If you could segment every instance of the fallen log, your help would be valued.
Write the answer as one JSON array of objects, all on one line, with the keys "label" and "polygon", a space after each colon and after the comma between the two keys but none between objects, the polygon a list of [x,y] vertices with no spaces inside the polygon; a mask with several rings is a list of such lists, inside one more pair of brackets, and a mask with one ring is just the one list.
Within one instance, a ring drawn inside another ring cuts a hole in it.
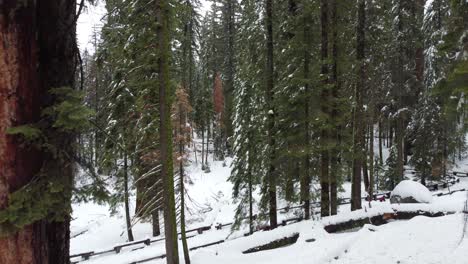
[{"label": "fallen log", "polygon": [[440,193],[433,195],[435,196],[439,196],[437,197],[443,196],[452,195],[453,193],[466,191],[465,189],[459,189],[461,190],[456,190],[446,193]]},{"label": "fallen log", "polygon": [[275,249],[291,245],[297,242],[297,241],[299,237],[299,233],[294,233],[293,235],[289,237],[285,237],[281,239],[276,240],[269,243],[252,248],[249,249],[242,252],[244,254],[254,253],[257,252],[267,250]]},{"label": "fallen log", "polygon": [[88,229],[86,229],[78,233],[72,235],[70,239],[72,239],[84,234],[88,232]]},{"label": "fallen log", "polygon": [[220,244],[225,242],[224,240],[220,240],[218,241],[206,244],[199,246],[193,247],[189,249],[191,251],[196,250],[202,248],[209,247],[211,246]]},{"label": "fallen log", "polygon": [[281,224],[282,226],[286,226],[289,222],[293,222],[295,223],[300,222],[304,219],[301,217],[294,217],[296,218],[291,218],[283,220],[282,220]]},{"label": "fallen log", "polygon": [[385,213],[378,215],[372,216],[368,216],[361,218],[357,219],[353,219],[346,221],[338,223],[327,225],[323,228],[329,233],[335,233],[353,229],[364,226],[366,224],[371,224],[377,226],[381,225],[386,224],[391,220],[407,220],[411,219],[416,216],[437,217],[443,216],[456,213],[454,212],[432,212],[424,211],[418,210],[420,211],[399,211],[392,213]]}]

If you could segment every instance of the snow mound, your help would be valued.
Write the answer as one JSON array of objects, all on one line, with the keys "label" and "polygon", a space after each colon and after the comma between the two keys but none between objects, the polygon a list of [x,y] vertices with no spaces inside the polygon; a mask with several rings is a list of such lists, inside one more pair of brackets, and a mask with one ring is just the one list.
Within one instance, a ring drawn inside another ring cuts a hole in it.
[{"label": "snow mound", "polygon": [[433,198],[433,197],[429,190],[423,185],[417,182],[409,180],[404,180],[397,185],[391,194],[391,203],[409,203],[413,202],[420,203],[431,203]]}]

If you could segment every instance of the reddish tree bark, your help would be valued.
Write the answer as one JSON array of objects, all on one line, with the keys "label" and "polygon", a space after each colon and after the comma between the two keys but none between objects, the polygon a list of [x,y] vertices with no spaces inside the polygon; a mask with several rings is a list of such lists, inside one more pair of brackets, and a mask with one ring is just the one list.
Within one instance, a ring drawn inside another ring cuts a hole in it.
[{"label": "reddish tree bark", "polygon": [[224,99],[222,81],[219,73],[217,73],[215,77],[213,92],[213,96],[214,108],[216,114],[217,114],[221,119],[224,112]]},{"label": "reddish tree bark", "polygon": [[[75,62],[75,15],[76,1],[61,0],[57,1],[0,1],[0,60],[0,210],[9,205],[9,195],[23,187],[42,170],[47,174],[60,175],[67,178],[69,185],[63,196],[70,198],[73,169],[70,164],[64,166],[63,162],[57,162],[53,156],[35,148],[22,145],[19,138],[6,134],[6,130],[10,127],[34,123],[40,119],[42,109],[54,103],[54,98],[48,94],[48,89],[73,85]],[[0,264],[69,263],[69,216],[65,216],[64,222],[48,222],[41,220],[26,226],[11,234],[0,229]],[[62,133],[61,143],[70,145],[72,137]]]},{"label": "reddish tree bark", "polygon": [[[21,148],[18,140],[6,134],[6,128],[32,122],[38,120],[40,111],[40,92],[38,82],[38,74],[36,70],[38,45],[35,38],[37,23],[36,24],[35,8],[31,5],[15,9],[17,4],[13,1],[8,1],[0,4],[0,34],[3,38],[0,42],[0,208],[5,208],[8,204],[8,195],[25,185],[40,168],[42,161],[37,150]],[[0,239],[0,263],[40,263],[45,256],[39,257],[41,251],[40,244],[34,240],[35,230],[40,230],[43,224],[39,224],[27,226],[22,230],[13,235]]]}]

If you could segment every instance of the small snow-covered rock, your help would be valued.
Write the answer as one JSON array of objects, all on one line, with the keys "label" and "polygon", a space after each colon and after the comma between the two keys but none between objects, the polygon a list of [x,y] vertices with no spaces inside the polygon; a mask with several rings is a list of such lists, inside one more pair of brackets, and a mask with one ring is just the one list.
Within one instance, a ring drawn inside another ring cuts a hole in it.
[{"label": "small snow-covered rock", "polygon": [[391,194],[390,203],[431,203],[433,197],[429,190],[423,185],[417,182],[415,182],[410,180],[406,180],[399,183],[394,189]]}]

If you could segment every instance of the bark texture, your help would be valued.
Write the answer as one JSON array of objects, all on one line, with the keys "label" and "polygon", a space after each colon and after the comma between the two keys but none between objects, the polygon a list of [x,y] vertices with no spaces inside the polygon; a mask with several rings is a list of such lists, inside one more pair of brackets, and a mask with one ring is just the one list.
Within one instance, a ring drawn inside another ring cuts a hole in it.
[{"label": "bark texture", "polygon": [[[6,128],[34,123],[41,120],[41,110],[53,104],[55,99],[48,91],[52,88],[73,87],[76,48],[75,23],[76,0],[43,1],[4,1],[0,3],[0,66],[0,209],[9,205],[8,196],[23,187],[42,171],[46,175],[58,175],[64,178],[65,188],[59,195],[63,200],[65,208],[70,207],[71,190],[74,170],[70,160],[60,159],[50,154],[31,147],[20,146],[20,138],[6,134]],[[4,264],[69,263],[69,227],[70,217],[65,215],[63,221],[51,221],[41,220],[26,226],[17,232],[10,234],[1,229],[2,236],[0,240],[0,263]],[[50,127],[52,120],[47,120],[50,129],[44,132],[49,135],[71,155],[73,135],[58,131]]]},{"label": "bark texture", "polygon": [[[361,209],[361,174],[364,163],[365,133],[364,121],[363,98],[365,87],[365,30],[365,0],[359,0],[358,11],[357,38],[357,52],[358,74],[355,94],[356,106],[354,112],[354,125],[353,146],[354,150],[353,165],[352,188],[351,210],[356,210]],[[367,170],[366,166],[363,167]]]},{"label": "bark texture", "polygon": [[[323,85],[321,95],[322,104],[321,109],[325,116],[329,114],[329,94],[328,87],[329,81],[328,76],[329,72],[328,59],[328,33],[329,22],[328,15],[329,9],[328,0],[322,0],[321,3],[321,62],[322,64],[321,69],[322,81]],[[328,128],[325,127],[321,129],[321,154],[320,167],[321,203],[321,216],[330,216],[330,182],[329,175],[330,155],[328,147],[330,132]],[[328,123],[328,120],[324,121]]]},{"label": "bark texture", "polygon": [[273,0],[266,0],[266,18],[267,40],[267,59],[266,80],[267,84],[266,91],[266,100],[268,107],[268,143],[270,151],[269,166],[266,178],[267,178],[269,205],[270,228],[277,228],[277,215],[276,186],[275,171],[276,149],[275,132],[274,134],[275,126],[274,90],[274,68],[273,37]]},{"label": "bark texture", "polygon": [[168,264],[177,264],[179,263],[176,219],[174,189],[173,160],[172,135],[171,114],[171,92],[169,80],[169,32],[169,3],[165,0],[159,0],[155,2],[156,6],[156,19],[158,23],[157,32],[158,41],[157,39],[158,61],[159,96],[160,126],[160,153],[162,162],[161,173],[163,179],[164,193],[164,224],[165,236],[166,260]]}]

